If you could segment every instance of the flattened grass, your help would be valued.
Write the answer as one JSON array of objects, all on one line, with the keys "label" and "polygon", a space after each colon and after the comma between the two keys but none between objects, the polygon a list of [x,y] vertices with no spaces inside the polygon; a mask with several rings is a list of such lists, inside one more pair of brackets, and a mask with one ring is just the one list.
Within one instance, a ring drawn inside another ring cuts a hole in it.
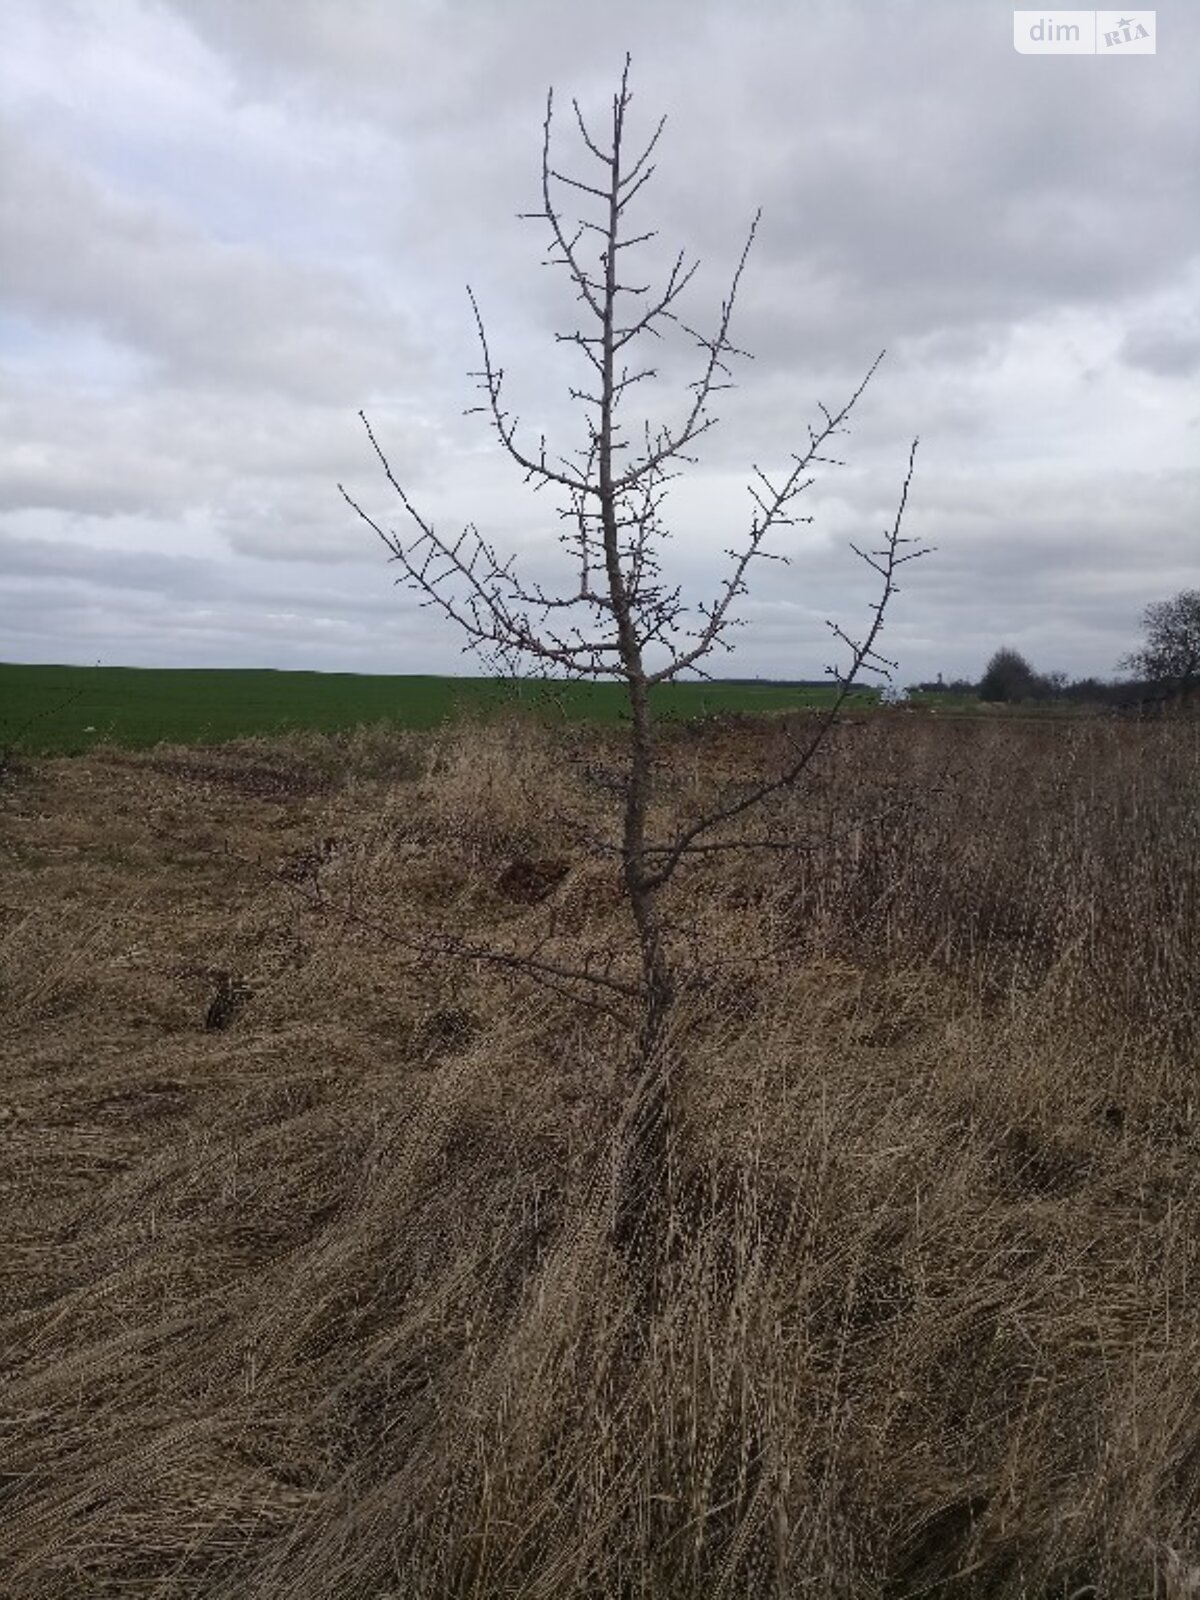
[{"label": "flattened grass", "polygon": [[[979,723],[877,717],[843,727],[809,790],[778,821],[829,838],[819,856],[708,859],[680,881],[672,916],[689,980],[678,1018],[679,1089],[668,1294],[635,1361],[626,1335],[637,1304],[595,1198],[627,1027],[484,965],[430,961],[420,936],[434,927],[571,961],[590,949],[634,955],[612,868],[580,842],[609,819],[620,734],[529,724],[278,739],[35,764],[0,785],[0,985],[7,1028],[0,1046],[0,1370],[5,1396],[0,1473],[0,1573],[21,1600],[143,1595],[161,1600],[472,1600],[828,1596],[838,1600],[1032,1600],[1141,1595],[1184,1600],[1200,1585],[1200,1129],[1195,1072],[1200,1053],[1200,730],[1193,726]],[[661,804],[678,812],[776,759],[784,729],[728,727],[674,738]],[[214,993],[236,978],[247,998],[226,1027],[205,1027]]]}]

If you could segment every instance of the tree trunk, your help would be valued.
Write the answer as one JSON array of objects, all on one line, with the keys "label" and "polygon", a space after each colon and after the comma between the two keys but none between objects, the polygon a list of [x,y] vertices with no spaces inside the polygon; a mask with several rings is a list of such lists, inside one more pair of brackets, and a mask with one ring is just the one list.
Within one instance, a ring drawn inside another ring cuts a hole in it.
[{"label": "tree trunk", "polygon": [[628,1262],[637,1287],[640,1310],[646,1316],[656,1308],[669,1224],[670,1196],[669,1174],[673,1126],[672,1109],[673,1053],[669,1030],[675,991],[672,974],[662,944],[653,893],[642,884],[630,895],[643,953],[644,1012],[627,1070],[626,1105],[617,1132],[613,1240]]}]

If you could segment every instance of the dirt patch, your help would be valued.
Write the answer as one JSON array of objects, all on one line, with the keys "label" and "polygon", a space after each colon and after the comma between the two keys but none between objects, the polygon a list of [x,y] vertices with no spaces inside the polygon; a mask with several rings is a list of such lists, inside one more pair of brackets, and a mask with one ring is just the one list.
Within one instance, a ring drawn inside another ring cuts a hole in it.
[{"label": "dirt patch", "polygon": [[307,798],[327,791],[331,786],[328,775],[297,765],[272,766],[260,763],[195,758],[157,757],[145,763],[152,771],[204,787],[225,788],[241,795],[258,799],[284,799]]}]

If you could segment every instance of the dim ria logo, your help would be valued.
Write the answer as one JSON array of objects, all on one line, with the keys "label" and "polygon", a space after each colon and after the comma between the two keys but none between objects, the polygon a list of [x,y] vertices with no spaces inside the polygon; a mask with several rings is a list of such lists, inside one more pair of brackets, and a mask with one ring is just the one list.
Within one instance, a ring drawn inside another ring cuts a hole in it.
[{"label": "dim ria logo", "polygon": [[1155,11],[1085,11],[1077,10],[1048,12],[1014,11],[1014,45],[1018,52],[1028,54],[1146,55],[1156,53]]}]

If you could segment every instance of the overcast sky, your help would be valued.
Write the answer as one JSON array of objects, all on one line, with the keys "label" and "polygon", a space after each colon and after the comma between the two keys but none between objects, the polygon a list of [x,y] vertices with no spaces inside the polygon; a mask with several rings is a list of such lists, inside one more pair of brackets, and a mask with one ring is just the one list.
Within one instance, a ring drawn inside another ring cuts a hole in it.
[{"label": "overcast sky", "polygon": [[[569,100],[602,119],[630,50],[635,137],[669,119],[637,222],[661,230],[644,267],[681,247],[701,260],[684,309],[698,325],[712,320],[756,208],[764,210],[732,332],[753,355],[671,505],[667,570],[701,600],[749,518],[748,473],[786,465],[822,402],[836,408],[886,346],[841,455],[806,494],[811,524],[784,530],[743,611],[737,649],[718,672],[813,677],[831,660],[826,618],[854,627],[873,592],[847,541],[873,541],[892,516],[913,435],[922,438],[907,531],[938,548],[909,572],[884,636],[902,680],[978,673],[999,644],[1015,645],[1040,669],[1107,675],[1138,640],[1140,611],[1200,578],[1200,4],[1178,0],[1157,10],[1157,55],[1029,56],[1014,51],[1012,9],[996,0],[25,0],[5,0],[0,90],[0,660],[143,665],[228,665],[394,672],[479,671],[454,633],[394,584],[383,550],[339,497],[340,480],[374,513],[402,525],[356,415],[365,408],[413,500],[443,529],[470,521],[544,580],[557,571],[555,505],[529,493],[478,417],[465,417],[477,355],[466,285],[475,289],[517,412],[564,454],[582,442],[582,418],[565,389],[584,374],[554,337],[574,314],[535,222],[545,92],[556,89],[559,164],[586,177]],[[665,382],[630,397],[662,420],[679,414],[688,375],[686,347],[664,353]]]}]

